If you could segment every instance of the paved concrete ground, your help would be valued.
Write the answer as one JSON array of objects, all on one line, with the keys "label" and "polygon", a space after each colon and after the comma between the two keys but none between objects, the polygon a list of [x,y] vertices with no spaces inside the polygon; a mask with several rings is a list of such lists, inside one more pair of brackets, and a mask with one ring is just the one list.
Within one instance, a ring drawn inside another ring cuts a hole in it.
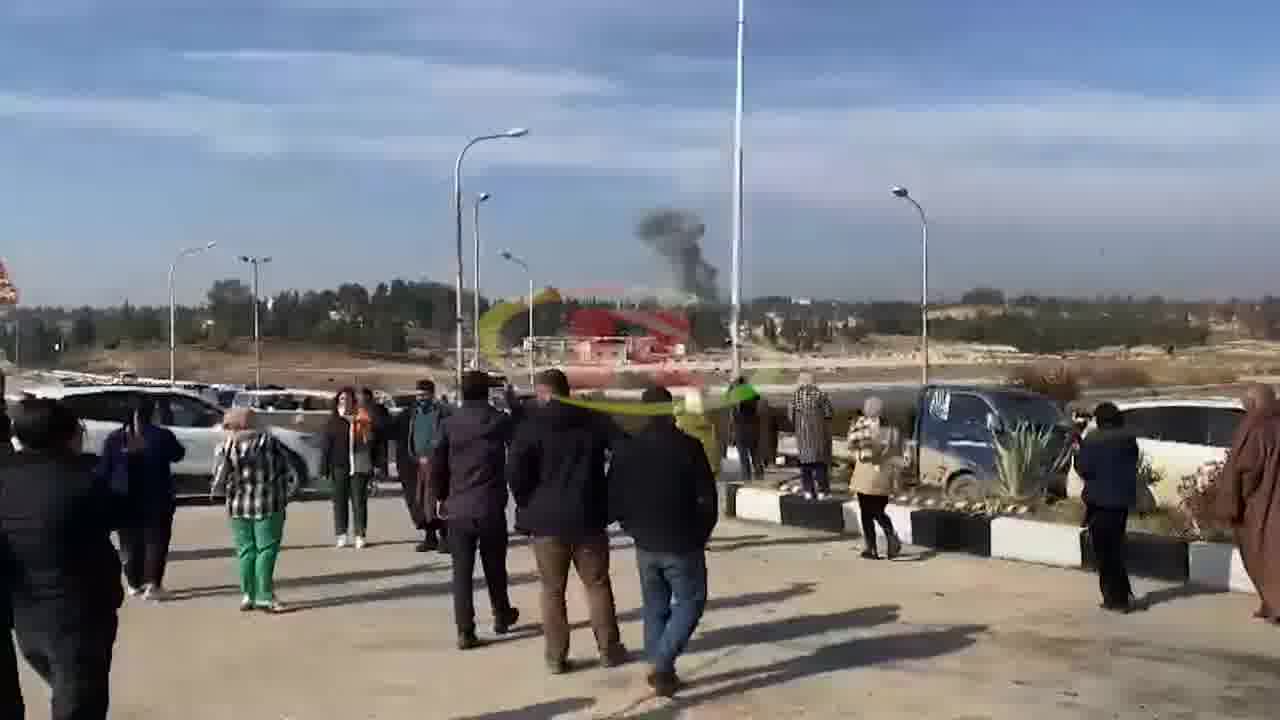
[{"label": "paved concrete ground", "polygon": [[[675,703],[653,699],[645,690],[639,664],[611,671],[594,667],[594,645],[584,625],[575,631],[572,654],[587,665],[577,673],[553,678],[544,674],[537,628],[537,589],[529,548],[518,544],[510,554],[514,598],[528,621],[515,637],[466,654],[455,651],[446,558],[414,553],[399,499],[374,500],[371,537],[379,544],[362,551],[331,549],[327,505],[314,503],[292,509],[280,569],[282,594],[298,611],[278,617],[239,614],[223,516],[219,508],[184,508],[179,517],[169,584],[181,597],[161,606],[132,603],[124,609],[114,674],[113,718],[124,720],[444,720],[549,720],[553,718],[811,718],[1068,719],[1276,718],[1280,707],[1280,630],[1251,621],[1252,597],[1188,594],[1180,588],[1138,583],[1157,602],[1149,612],[1119,618],[1097,611],[1094,578],[1078,572],[955,556],[916,554],[894,563],[861,561],[847,540],[725,521],[718,531],[709,560],[713,601],[681,671],[689,686]],[[613,573],[625,640],[634,648],[642,642],[633,558],[619,537]],[[34,718],[47,718],[46,691],[28,674],[23,679]],[[571,586],[571,617],[586,619],[579,591]],[[491,624],[483,589],[477,589],[481,627]]]}]

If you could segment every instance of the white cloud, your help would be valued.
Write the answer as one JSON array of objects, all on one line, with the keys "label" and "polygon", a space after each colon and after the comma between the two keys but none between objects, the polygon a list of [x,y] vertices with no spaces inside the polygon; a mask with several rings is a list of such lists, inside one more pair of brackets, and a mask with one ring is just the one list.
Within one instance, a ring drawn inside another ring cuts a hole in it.
[{"label": "white cloud", "polygon": [[[936,215],[958,222],[1040,218],[1056,221],[1235,218],[1244,221],[1276,221],[1277,209],[1268,198],[1280,189],[1273,169],[1280,160],[1280,97],[1264,96],[1225,102],[1089,92],[1065,92],[974,101],[899,104],[833,99],[829,105],[792,106],[769,98],[785,94],[765,84],[748,96],[747,157],[749,192],[792,206],[856,213],[885,211],[884,188],[893,183],[910,184]],[[180,60],[194,87],[213,77],[245,91],[236,95],[78,96],[0,93],[0,119],[197,141],[212,151],[245,154],[328,153],[410,164],[442,178],[451,173],[453,155],[469,135],[523,124],[534,129],[530,139],[492,146],[468,162],[473,171],[486,165],[638,176],[676,184],[685,191],[721,195],[727,187],[731,88],[683,87],[680,102],[658,105],[619,78],[570,69],[448,63],[402,55],[250,50],[182,55]],[[878,76],[854,75],[852,79],[880,84]]]}]

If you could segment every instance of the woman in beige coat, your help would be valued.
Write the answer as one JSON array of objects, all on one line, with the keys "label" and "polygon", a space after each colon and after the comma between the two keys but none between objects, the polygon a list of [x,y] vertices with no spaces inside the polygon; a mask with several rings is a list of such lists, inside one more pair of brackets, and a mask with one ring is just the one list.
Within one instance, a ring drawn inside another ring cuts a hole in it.
[{"label": "woman in beige coat", "polygon": [[877,522],[883,530],[887,541],[887,551],[889,559],[897,557],[901,550],[901,543],[885,510],[894,487],[901,437],[899,430],[881,421],[883,402],[877,397],[870,397],[864,402],[863,415],[850,428],[848,436],[849,449],[856,463],[851,480],[851,488],[857,495],[865,544],[863,559],[878,559],[876,529]]}]

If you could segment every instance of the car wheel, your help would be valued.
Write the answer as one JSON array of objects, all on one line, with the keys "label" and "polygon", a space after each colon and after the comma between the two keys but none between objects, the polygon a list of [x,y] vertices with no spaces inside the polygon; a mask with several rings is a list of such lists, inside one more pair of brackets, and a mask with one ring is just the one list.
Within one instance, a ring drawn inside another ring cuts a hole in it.
[{"label": "car wheel", "polygon": [[948,482],[946,492],[948,499],[959,501],[975,501],[983,499],[986,495],[985,488],[975,474],[965,472],[957,474]]}]

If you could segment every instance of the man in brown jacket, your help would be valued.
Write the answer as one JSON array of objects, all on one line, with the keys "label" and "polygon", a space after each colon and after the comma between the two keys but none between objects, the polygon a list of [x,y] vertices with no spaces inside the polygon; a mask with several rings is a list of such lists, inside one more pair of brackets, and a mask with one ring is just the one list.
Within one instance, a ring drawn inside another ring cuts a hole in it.
[{"label": "man in brown jacket", "polygon": [[1248,389],[1245,400],[1247,414],[1237,431],[1217,495],[1219,515],[1233,527],[1245,568],[1259,594],[1261,603],[1255,617],[1280,624],[1277,608],[1280,604],[1280,417],[1273,388],[1256,383]]}]

